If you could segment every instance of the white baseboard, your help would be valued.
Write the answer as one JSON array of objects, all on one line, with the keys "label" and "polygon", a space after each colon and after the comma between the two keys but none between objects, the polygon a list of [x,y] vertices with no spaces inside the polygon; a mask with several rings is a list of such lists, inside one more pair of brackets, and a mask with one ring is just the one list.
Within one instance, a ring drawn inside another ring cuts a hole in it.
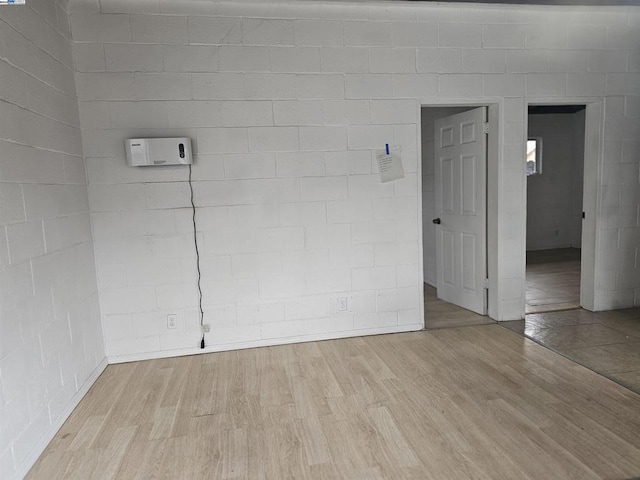
[{"label": "white baseboard", "polygon": [[88,391],[105,369],[108,364],[107,358],[104,358],[87,380],[75,394],[57,418],[54,424],[44,433],[40,440],[34,447],[32,451],[18,467],[16,471],[10,480],[18,480],[24,478],[42,454],[55,435]]},{"label": "white baseboard", "polygon": [[351,330],[344,332],[331,332],[319,334],[308,335],[234,343],[208,346],[203,349],[194,346],[193,348],[137,353],[119,356],[107,356],[109,364],[125,363],[127,362],[183,356],[260,347],[317,341],[363,336],[396,333],[422,330],[424,327],[423,323],[414,324],[390,327],[382,327],[367,329],[355,330]]}]

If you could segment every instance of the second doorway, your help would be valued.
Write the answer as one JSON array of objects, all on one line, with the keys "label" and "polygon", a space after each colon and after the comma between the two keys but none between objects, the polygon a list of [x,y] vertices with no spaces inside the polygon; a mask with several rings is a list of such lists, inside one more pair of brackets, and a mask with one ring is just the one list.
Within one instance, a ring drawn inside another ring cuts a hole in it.
[{"label": "second doorway", "polygon": [[584,168],[585,122],[585,105],[546,105],[528,107],[528,133],[526,157],[527,168],[526,307],[527,314],[580,308],[580,289]]}]

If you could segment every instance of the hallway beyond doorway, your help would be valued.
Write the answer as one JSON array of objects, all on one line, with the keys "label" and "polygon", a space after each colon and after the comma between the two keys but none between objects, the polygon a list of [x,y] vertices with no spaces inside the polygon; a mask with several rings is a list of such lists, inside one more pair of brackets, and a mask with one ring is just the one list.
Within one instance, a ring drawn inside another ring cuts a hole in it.
[{"label": "hallway beyond doorway", "polygon": [[526,314],[573,309],[580,307],[580,272],[581,264],[580,249],[574,248],[528,251],[526,262]]}]

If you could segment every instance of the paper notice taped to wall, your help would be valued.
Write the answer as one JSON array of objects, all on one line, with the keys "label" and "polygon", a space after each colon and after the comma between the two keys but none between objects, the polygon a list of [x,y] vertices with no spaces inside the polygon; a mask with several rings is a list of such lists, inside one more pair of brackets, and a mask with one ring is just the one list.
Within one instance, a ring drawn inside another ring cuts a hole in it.
[{"label": "paper notice taped to wall", "polygon": [[395,146],[390,148],[388,153],[384,150],[378,153],[377,156],[378,169],[381,183],[385,183],[391,181],[404,178],[404,173],[401,159],[400,146]]}]

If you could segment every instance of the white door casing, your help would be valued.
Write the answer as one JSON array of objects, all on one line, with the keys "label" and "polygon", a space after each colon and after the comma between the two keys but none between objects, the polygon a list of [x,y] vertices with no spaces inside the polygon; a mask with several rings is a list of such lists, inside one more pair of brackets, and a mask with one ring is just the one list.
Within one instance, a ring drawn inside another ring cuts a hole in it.
[{"label": "white door casing", "polygon": [[487,142],[484,127],[487,116],[485,106],[440,119],[435,122],[435,192],[436,229],[437,291],[438,298],[483,315],[487,312],[486,280],[487,276],[486,247],[486,148]]}]

